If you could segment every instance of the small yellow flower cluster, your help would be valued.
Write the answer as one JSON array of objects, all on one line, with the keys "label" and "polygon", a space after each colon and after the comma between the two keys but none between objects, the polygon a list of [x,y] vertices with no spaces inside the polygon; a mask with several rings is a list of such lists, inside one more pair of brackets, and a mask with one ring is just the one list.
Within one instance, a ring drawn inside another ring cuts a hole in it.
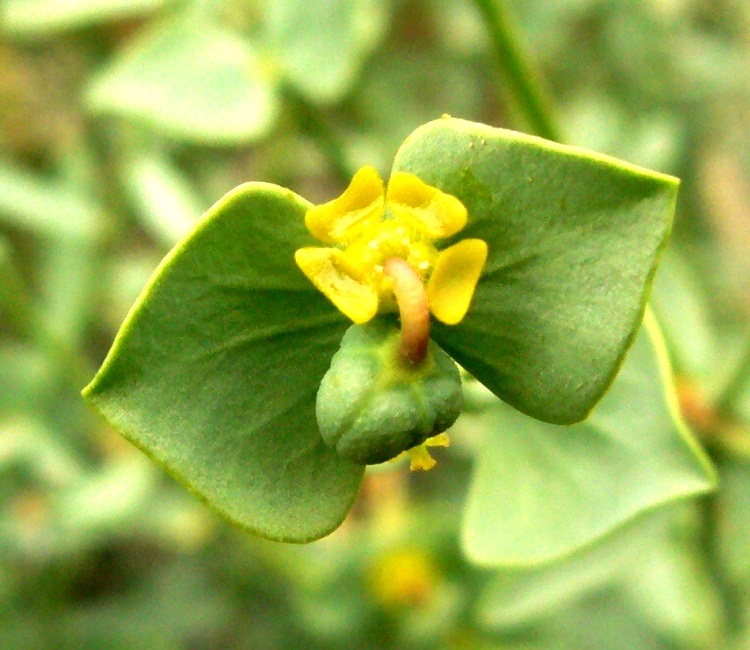
[{"label": "small yellow flower cluster", "polygon": [[433,558],[422,548],[409,548],[391,549],[374,560],[367,573],[367,585],[376,602],[387,610],[402,610],[409,607],[413,608],[426,607],[444,585],[443,577]]},{"label": "small yellow flower cluster", "polygon": [[[315,238],[334,246],[301,248],[295,252],[296,263],[306,276],[341,312],[357,324],[364,324],[379,313],[392,311],[397,308],[392,277],[385,271],[390,258],[405,260],[424,284],[429,310],[436,319],[448,325],[455,325],[463,319],[468,309],[487,257],[487,244],[481,239],[464,239],[440,251],[434,242],[451,237],[463,229],[467,222],[467,210],[457,198],[428,185],[412,174],[397,172],[393,174],[387,188],[374,167],[366,166],[359,170],[344,193],[337,199],[310,209],[305,216],[306,227]],[[411,458],[411,470],[430,470],[436,464],[426,449],[430,446],[449,446],[448,435],[442,433],[405,452]]]},{"label": "small yellow flower cluster", "polygon": [[334,247],[304,247],[295,253],[296,263],[314,285],[344,314],[357,324],[366,323],[378,313],[395,310],[391,279],[383,271],[386,260],[393,257],[405,260],[425,283],[430,310],[439,321],[449,325],[458,324],[466,314],[487,256],[487,244],[480,239],[465,239],[439,252],[434,241],[454,236],[467,222],[467,211],[458,199],[426,184],[412,174],[397,172],[393,174],[386,192],[383,181],[373,167],[366,166],[359,170],[344,193],[336,200],[309,209],[304,222],[312,235]]}]

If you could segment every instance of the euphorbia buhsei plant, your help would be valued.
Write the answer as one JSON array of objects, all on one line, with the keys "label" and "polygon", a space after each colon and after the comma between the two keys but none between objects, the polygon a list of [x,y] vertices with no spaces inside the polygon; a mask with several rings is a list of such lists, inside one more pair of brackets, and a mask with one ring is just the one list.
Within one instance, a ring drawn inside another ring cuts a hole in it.
[{"label": "euphorbia buhsei plant", "polygon": [[245,183],[224,196],[163,260],[124,323],[105,362],[83,395],[114,427],[225,516],[256,534],[276,540],[301,542],[321,538],[339,525],[353,502],[367,464],[386,461],[408,451],[414,470],[435,464],[425,447],[448,444],[445,432],[461,413],[461,382],[457,363],[518,412],[544,422],[565,425],[584,420],[613,380],[638,330],[658,258],[670,231],[679,181],[605,156],[518,133],[446,117],[419,127],[399,148],[387,186],[371,166],[361,169],[341,197],[317,207],[288,189],[265,183]]}]

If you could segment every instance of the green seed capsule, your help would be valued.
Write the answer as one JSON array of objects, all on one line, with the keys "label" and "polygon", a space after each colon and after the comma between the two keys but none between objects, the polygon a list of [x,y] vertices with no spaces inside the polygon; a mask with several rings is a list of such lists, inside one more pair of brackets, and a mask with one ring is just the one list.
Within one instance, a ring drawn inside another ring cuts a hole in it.
[{"label": "green seed capsule", "polygon": [[454,423],[461,411],[462,399],[460,374],[453,360],[431,341],[425,361],[415,368],[410,368],[399,358],[400,330],[390,319],[376,319],[364,325],[354,325],[347,330],[318,391],[316,405],[317,420],[324,441],[342,457],[360,464],[372,464],[384,462],[446,430]]}]

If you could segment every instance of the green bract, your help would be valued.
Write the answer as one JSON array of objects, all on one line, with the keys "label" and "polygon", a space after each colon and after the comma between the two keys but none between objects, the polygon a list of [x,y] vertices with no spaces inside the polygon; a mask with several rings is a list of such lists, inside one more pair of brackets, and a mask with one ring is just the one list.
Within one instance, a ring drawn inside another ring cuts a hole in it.
[{"label": "green bract", "polygon": [[380,317],[363,326],[352,325],[346,333],[328,371],[324,377],[317,396],[317,419],[323,439],[342,457],[365,465],[384,462],[438,434],[447,430],[459,416],[462,402],[460,375],[455,363],[433,343],[424,362],[412,370],[397,360],[401,331],[388,319]]},{"label": "green bract", "polygon": [[308,239],[302,218],[310,205],[289,190],[256,183],[240,186],[215,205],[195,231],[166,257],[131,312],[102,368],[84,394],[118,430],[158,461],[189,488],[235,522],[259,534],[276,539],[302,541],[321,537],[338,525],[350,507],[365,468],[342,459],[322,441],[315,419],[315,394],[348,324],[301,275],[292,261],[295,248]]},{"label": "green bract", "polygon": [[469,221],[460,236],[486,240],[490,254],[468,315],[457,327],[435,325],[434,339],[458,362],[506,402],[532,417],[562,425],[583,420],[610,384],[639,324],[657,260],[669,234],[678,185],[678,180],[577,148],[455,119],[442,119],[426,124],[409,136],[397,154],[393,170],[411,172],[427,183],[459,198],[468,209]]},{"label": "green bract", "polygon": [[[349,323],[294,265],[294,250],[315,244],[303,223],[310,204],[286,188],[251,182],[237,188],[211,208],[197,228],[166,257],[130,313],[99,373],[85,391],[85,396],[119,430],[215,508],[253,532],[278,540],[305,541],[324,536],[341,522],[355,497],[365,466],[348,460],[326,444],[316,422],[315,396]],[[421,127],[407,139],[397,155],[393,169],[413,173],[427,183],[459,198],[468,209],[468,223],[461,235],[485,240],[490,254],[466,318],[457,326],[434,325],[434,341],[498,396],[533,417],[555,423],[572,423],[585,417],[612,381],[640,322],[657,258],[669,231],[678,181],[605,157],[520,134],[453,119],[442,119]],[[664,497],[657,489],[632,506],[631,512],[650,507]]]}]

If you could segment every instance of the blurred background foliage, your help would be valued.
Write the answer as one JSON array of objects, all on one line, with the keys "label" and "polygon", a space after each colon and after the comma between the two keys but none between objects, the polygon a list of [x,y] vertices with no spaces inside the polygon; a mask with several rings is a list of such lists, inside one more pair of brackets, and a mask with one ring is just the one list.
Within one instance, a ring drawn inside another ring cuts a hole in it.
[{"label": "blurred background foliage", "polygon": [[[527,129],[494,65],[489,31],[476,4],[465,0],[3,0],[0,14],[0,647],[13,649],[414,648],[496,649],[603,648],[750,649],[750,189],[750,2],[743,0],[516,0],[507,3],[524,44],[546,83],[563,139],[683,178],[675,231],[654,288],[652,304],[667,337],[684,414],[720,471],[720,490],[714,495],[658,508],[598,543],[554,564],[528,567],[476,567],[461,553],[460,518],[480,425],[469,414],[434,472],[411,477],[398,465],[370,472],[355,510],[337,533],[305,547],[256,540],[220,520],[86,409],[78,394],[103,358],[120,323],[162,255],[219,196],[244,180],[276,181],[317,202],[337,195],[358,165],[373,164],[386,174],[398,144],[418,125],[445,113],[498,126]],[[467,387],[468,411],[490,408],[487,395]]]}]

